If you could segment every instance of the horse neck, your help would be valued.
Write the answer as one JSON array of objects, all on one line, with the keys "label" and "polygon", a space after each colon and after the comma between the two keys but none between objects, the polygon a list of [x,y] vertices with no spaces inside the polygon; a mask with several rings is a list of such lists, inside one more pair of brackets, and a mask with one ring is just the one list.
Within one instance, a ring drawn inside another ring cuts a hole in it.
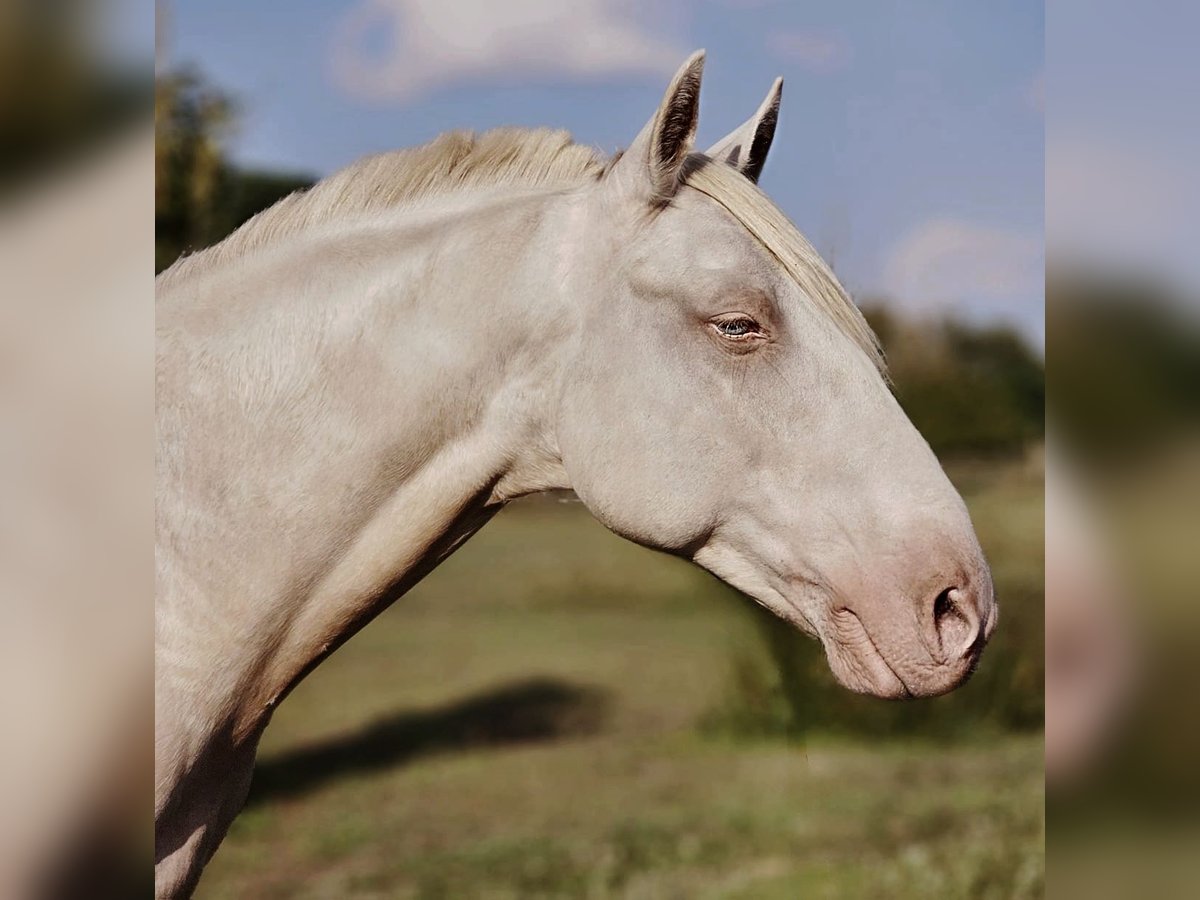
[{"label": "horse neck", "polygon": [[275,251],[265,260],[191,286],[191,297],[160,299],[160,351],[172,362],[159,371],[160,497],[160,669],[206,673],[206,680],[176,679],[191,718],[230,721],[235,733],[253,733],[282,694],[370,618],[411,587],[513,496],[567,485],[552,432],[560,347],[575,318],[556,289],[554,244],[567,199],[527,197],[458,208],[446,216],[429,210],[413,223],[383,225]]}]

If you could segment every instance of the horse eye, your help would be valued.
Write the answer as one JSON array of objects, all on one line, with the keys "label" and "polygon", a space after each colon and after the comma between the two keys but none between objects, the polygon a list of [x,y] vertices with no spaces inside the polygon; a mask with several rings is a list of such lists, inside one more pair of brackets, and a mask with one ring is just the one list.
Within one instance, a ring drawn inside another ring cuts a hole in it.
[{"label": "horse eye", "polygon": [[760,330],[758,324],[753,320],[746,317],[732,319],[716,322],[715,326],[720,333],[728,337],[741,337],[756,333]]}]

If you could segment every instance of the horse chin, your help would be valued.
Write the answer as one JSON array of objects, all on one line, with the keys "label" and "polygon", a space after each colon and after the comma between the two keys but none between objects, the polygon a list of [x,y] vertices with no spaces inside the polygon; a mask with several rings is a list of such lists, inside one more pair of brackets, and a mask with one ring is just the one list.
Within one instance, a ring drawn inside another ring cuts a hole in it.
[{"label": "horse chin", "polygon": [[853,692],[889,699],[908,699],[915,696],[880,651],[857,615],[848,609],[843,608],[832,612],[832,633],[823,641],[831,670],[838,682]]}]

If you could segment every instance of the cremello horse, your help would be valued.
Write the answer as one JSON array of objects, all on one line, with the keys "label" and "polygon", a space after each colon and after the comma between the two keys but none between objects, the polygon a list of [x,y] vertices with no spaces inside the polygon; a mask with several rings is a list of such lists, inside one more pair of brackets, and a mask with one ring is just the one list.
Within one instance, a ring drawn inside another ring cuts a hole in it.
[{"label": "cremello horse", "polygon": [[693,560],[823,642],[833,673],[851,689],[886,697],[930,696],[954,688],[971,672],[997,617],[990,577],[963,503],[888,388],[876,342],[860,314],[815,251],[755,185],[773,136],[781,82],[749,121],[705,154],[693,151],[703,57],[698,52],[678,71],[653,117],[624,153],[605,161],[559,132],[506,130],[443,136],[425,147],[366,159],[261,214],[220,245],[181,261],[159,278],[157,327],[156,894],[187,896],[245,799],[260,736],[279,700],[341,643],[411,587],[513,498],[548,489],[572,489],[603,524],[633,541]]}]

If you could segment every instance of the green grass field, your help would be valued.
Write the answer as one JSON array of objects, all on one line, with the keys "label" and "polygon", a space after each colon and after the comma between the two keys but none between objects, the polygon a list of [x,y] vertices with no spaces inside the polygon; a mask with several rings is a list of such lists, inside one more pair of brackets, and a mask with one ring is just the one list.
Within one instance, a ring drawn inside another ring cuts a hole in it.
[{"label": "green grass field", "polygon": [[[1008,898],[1040,896],[1045,876],[1041,737],[990,732],[976,740],[855,739],[813,733],[800,741],[753,739],[702,725],[730,703],[733,660],[765,655],[761,633],[744,600],[686,563],[649,553],[606,533],[579,504],[540,497],[511,507],[431,577],[343,648],[284,703],[264,738],[251,801],[203,878],[198,898],[642,898],[949,897]],[[957,472],[1000,582],[1041,583],[1041,475],[1011,464]],[[1024,593],[1024,619],[1041,618],[1040,598]],[[1012,663],[1005,651],[984,657],[983,667]]]}]

